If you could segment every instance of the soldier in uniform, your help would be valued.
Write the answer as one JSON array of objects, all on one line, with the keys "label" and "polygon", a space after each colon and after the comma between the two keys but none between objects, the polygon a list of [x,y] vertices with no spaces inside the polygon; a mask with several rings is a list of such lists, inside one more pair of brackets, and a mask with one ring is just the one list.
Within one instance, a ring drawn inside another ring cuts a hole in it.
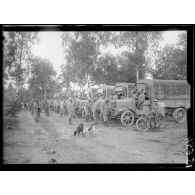
[{"label": "soldier in uniform", "polygon": [[40,106],[38,100],[35,100],[33,103],[33,113],[35,122],[38,122],[38,118],[40,117]]},{"label": "soldier in uniform", "polygon": [[93,118],[95,124],[98,124],[98,115],[99,107],[98,109],[99,100],[97,99],[94,104],[92,108]]},{"label": "soldier in uniform", "polygon": [[61,113],[60,112],[60,100],[58,98],[57,103],[57,114]]},{"label": "soldier in uniform", "polygon": [[139,93],[137,103],[137,109],[142,110],[143,110],[143,106],[145,99],[145,95],[143,90],[139,91],[141,92],[137,92]]},{"label": "soldier in uniform", "polygon": [[72,124],[72,120],[74,113],[74,111],[73,100],[70,98],[67,104],[67,108],[69,117],[69,124]]},{"label": "soldier in uniform", "polygon": [[88,122],[89,118],[92,118],[92,113],[91,115],[92,111],[92,104],[90,99],[88,99],[88,100],[85,104],[84,108],[86,117],[86,122]]},{"label": "soldier in uniform", "polygon": [[45,99],[43,104],[45,111],[45,116],[49,116],[49,104],[47,100],[48,99]]},{"label": "soldier in uniform", "polygon": [[32,117],[33,115],[34,107],[33,109],[34,105],[34,99],[32,99],[30,103],[30,110]]},{"label": "soldier in uniform", "polygon": [[60,103],[60,115],[62,116],[64,113],[64,102],[61,98]]},{"label": "soldier in uniform", "polygon": [[108,116],[110,111],[111,111],[109,103],[110,103],[109,99],[107,99],[102,103],[101,107],[100,111],[101,109],[101,114],[103,117],[103,121],[105,126],[108,126]]},{"label": "soldier in uniform", "polygon": [[152,112],[155,116],[155,122],[158,128],[159,121],[158,117],[159,113],[160,113],[164,115],[164,109],[163,108],[159,106],[158,101],[157,99],[153,99],[152,108]]}]

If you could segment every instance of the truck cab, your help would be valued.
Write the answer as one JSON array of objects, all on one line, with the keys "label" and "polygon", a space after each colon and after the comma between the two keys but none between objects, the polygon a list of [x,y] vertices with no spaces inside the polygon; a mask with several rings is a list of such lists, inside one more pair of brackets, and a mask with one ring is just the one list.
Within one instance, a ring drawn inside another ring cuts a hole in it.
[{"label": "truck cab", "polygon": [[117,83],[114,90],[114,94],[115,94],[117,98],[115,99],[123,99],[128,98],[132,96],[132,92],[135,88],[135,84],[133,83]]},{"label": "truck cab", "polygon": [[115,86],[103,85],[105,86],[100,86],[97,91],[97,95],[98,97],[102,97],[103,99],[108,98],[112,98],[110,97],[114,94],[114,90]]}]

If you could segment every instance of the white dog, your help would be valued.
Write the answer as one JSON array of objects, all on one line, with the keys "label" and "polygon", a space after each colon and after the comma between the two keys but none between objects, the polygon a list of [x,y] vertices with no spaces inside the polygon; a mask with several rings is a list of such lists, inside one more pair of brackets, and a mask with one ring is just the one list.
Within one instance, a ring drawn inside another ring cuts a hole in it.
[{"label": "white dog", "polygon": [[94,124],[90,126],[85,128],[83,132],[84,134],[93,135],[91,134],[96,134],[97,132],[97,130]]}]

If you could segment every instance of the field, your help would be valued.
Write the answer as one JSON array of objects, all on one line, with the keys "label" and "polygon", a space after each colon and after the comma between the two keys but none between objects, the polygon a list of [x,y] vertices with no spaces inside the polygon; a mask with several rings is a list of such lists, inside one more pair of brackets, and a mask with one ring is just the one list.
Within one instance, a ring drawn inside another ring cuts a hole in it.
[{"label": "field", "polygon": [[[15,116],[4,116],[4,123],[3,150],[4,164],[31,164],[64,163],[186,163],[186,155],[185,140],[187,137],[187,123],[179,124],[170,120],[166,122],[166,126],[162,129],[154,131],[142,132],[137,131],[135,125],[128,127],[124,127],[116,121],[111,121],[110,126],[105,128],[102,123],[97,125],[95,134],[91,135],[79,136],[74,137],[73,132],[78,124],[85,119],[77,118],[73,120],[73,125],[68,125],[68,116],[60,116],[52,111],[48,117],[42,112],[39,122],[35,123],[29,112],[21,111]],[[92,122],[85,123],[85,126],[89,126]]]}]

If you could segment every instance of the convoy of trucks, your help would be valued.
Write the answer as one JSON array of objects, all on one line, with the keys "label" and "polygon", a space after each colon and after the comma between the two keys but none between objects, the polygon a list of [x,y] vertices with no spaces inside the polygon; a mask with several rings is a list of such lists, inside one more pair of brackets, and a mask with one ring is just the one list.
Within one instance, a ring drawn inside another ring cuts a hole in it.
[{"label": "convoy of trucks", "polygon": [[[187,111],[190,107],[190,86],[186,80],[160,80],[144,79],[138,81],[135,83],[118,83],[114,86],[110,86],[106,85],[96,88],[85,90],[85,94],[89,94],[79,100],[80,104],[79,110],[80,110],[82,116],[84,116],[84,106],[86,102],[89,97],[95,98],[96,97],[101,97],[99,101],[99,108],[102,103],[106,98],[110,98],[111,113],[110,118],[116,119],[120,120],[121,124],[125,126],[129,126],[133,125],[140,115],[143,115],[151,112],[152,108],[153,100],[157,100],[159,104],[164,108],[164,112],[165,116],[173,117],[179,123],[186,121]],[[132,93],[136,90],[140,91],[144,89],[145,97],[142,109],[139,109],[136,105],[136,100]]]}]

